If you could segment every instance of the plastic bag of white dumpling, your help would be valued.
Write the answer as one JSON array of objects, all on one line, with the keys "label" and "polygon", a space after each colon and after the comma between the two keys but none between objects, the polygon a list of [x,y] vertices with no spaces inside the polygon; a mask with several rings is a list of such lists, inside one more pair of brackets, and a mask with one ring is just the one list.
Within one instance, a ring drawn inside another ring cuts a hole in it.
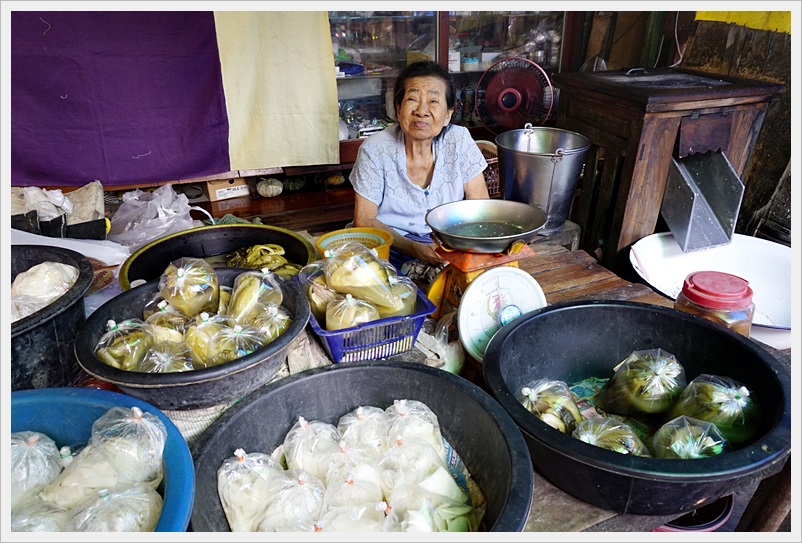
[{"label": "plastic bag of white dumpling", "polygon": [[389,419],[385,410],[375,406],[360,406],[339,418],[337,428],[342,440],[350,445],[359,444],[370,446],[375,449],[379,456],[388,448],[387,436],[389,429]]},{"label": "plastic bag of white dumpling", "polygon": [[232,457],[226,459],[217,470],[217,490],[229,525],[232,532],[251,532],[256,530],[256,524],[261,518],[267,506],[276,496],[277,491],[283,486],[278,482],[287,476],[282,467],[267,454],[258,452],[247,453],[242,449],[237,449]]},{"label": "plastic bag of white dumpling", "polygon": [[330,458],[334,454],[339,452],[340,435],[334,425],[320,421],[308,421],[303,417],[299,417],[297,422],[293,425],[285,437],[283,444],[286,463],[288,469],[302,470],[321,480],[325,480]]},{"label": "plastic bag of white dumpling", "polygon": [[438,468],[445,467],[444,459],[441,454],[436,451],[429,442],[418,439],[405,440],[397,436],[396,445],[388,449],[379,460],[378,465],[381,487],[385,497],[389,497],[397,486],[408,484],[416,485],[436,472]]},{"label": "plastic bag of white dumpling", "polygon": [[177,343],[168,341],[163,341],[152,346],[147,352],[143,359],[132,371],[151,373],[173,373],[177,372],[190,371],[195,368],[195,358],[194,353],[187,343],[183,341]]},{"label": "plastic bag of white dumpling", "polygon": [[42,307],[51,303],[69,290],[75,284],[80,271],[74,266],[59,262],[46,261],[37,264],[28,269],[17,274],[12,282],[10,293],[12,297],[27,296],[40,300]]},{"label": "plastic bag of white dumpling", "polygon": [[39,432],[27,431],[11,433],[10,480],[11,510],[27,495],[37,492],[57,477],[62,470],[60,450],[49,436]]},{"label": "plastic bag of white dumpling", "polygon": [[484,512],[466,503],[454,500],[442,495],[433,494],[419,488],[415,485],[401,485],[388,499],[390,508],[384,524],[384,531],[393,532],[471,532],[478,531]]},{"label": "plastic bag of white dumpling", "polygon": [[190,318],[179,311],[179,310],[167,302],[161,294],[161,293],[157,291],[145,302],[143,309],[143,319],[146,320],[155,313],[163,312],[179,314],[187,318]]},{"label": "plastic bag of white dumpling", "polygon": [[339,330],[354,327],[369,322],[377,320],[381,317],[375,305],[365,300],[355,297],[350,294],[341,295],[337,293],[329,302],[326,309],[326,314],[325,325],[327,330]]},{"label": "plastic bag of white dumpling", "polygon": [[350,479],[368,481],[378,483],[379,479],[378,463],[379,453],[374,447],[360,443],[349,443],[340,439],[338,451],[330,455],[324,481],[327,487],[335,482],[340,482]]},{"label": "plastic bag of white dumpling", "polygon": [[380,501],[375,503],[366,503],[355,505],[345,505],[325,510],[316,523],[316,531],[325,532],[382,532],[385,519],[385,511],[387,507],[385,502]]},{"label": "plastic bag of white dumpling", "polygon": [[214,366],[237,359],[252,353],[268,343],[266,336],[256,326],[237,324],[232,327],[223,327],[210,338],[207,347],[207,355],[206,364]]},{"label": "plastic bag of white dumpling", "polygon": [[419,439],[429,442],[436,451],[444,458],[445,450],[437,416],[425,403],[415,400],[402,399],[395,400],[393,404],[387,407],[386,412],[388,416],[388,448],[391,447],[397,436],[401,436],[404,440]]},{"label": "plastic bag of white dumpling", "polygon": [[348,294],[379,306],[383,306],[392,310],[399,310],[402,306],[402,302],[392,291],[387,270],[371,250],[359,242],[351,241],[330,252],[325,264],[325,273],[327,286],[342,294]]},{"label": "plastic bag of white dumpling", "polygon": [[274,341],[287,330],[293,319],[292,314],[283,306],[272,303],[268,303],[260,308],[251,319],[250,324],[259,329],[265,335],[268,344]]},{"label": "plastic bag of white dumpling", "polygon": [[120,369],[130,371],[134,369],[144,357],[147,351],[157,341],[150,326],[139,319],[133,318],[118,323],[113,320],[107,321],[107,330],[100,338],[94,352],[98,359],[111,366]]},{"label": "plastic bag of white dumpling", "polygon": [[283,293],[280,279],[266,268],[261,270],[254,270],[241,273],[234,280],[231,297],[226,310],[226,316],[233,319],[235,323],[248,324],[261,307],[269,303],[280,305],[283,300]]},{"label": "plastic bag of white dumpling", "polygon": [[200,258],[182,257],[170,263],[160,277],[159,282],[159,292],[166,301],[188,317],[193,317],[203,312],[213,312],[217,310],[219,302],[219,282],[217,274],[209,263]]},{"label": "plastic bag of white dumpling", "polygon": [[383,497],[382,491],[377,479],[373,480],[359,479],[347,475],[345,479],[338,479],[332,480],[326,483],[323,502],[323,511],[327,511],[334,508],[351,505],[359,505],[369,503],[376,503],[382,501]]},{"label": "plastic bag of white dumpling", "polygon": [[325,329],[326,309],[328,302],[338,293],[327,285],[325,274],[325,267],[326,259],[312,262],[303,267],[297,275],[297,279],[310,304],[311,312],[320,327]]},{"label": "plastic bag of white dumpling", "polygon": [[257,525],[257,531],[262,532],[295,531],[306,531],[309,527],[313,527],[322,510],[325,487],[322,481],[317,477],[305,471],[296,469],[288,469],[286,473],[286,477],[280,481],[280,485]]},{"label": "plastic bag of white dumpling", "polygon": [[148,483],[156,489],[163,476],[163,453],[167,438],[167,429],[163,422],[153,413],[143,411],[138,407],[117,407],[111,408],[93,423],[89,445],[102,450],[110,459],[124,481]]},{"label": "plastic bag of white dumpling", "polygon": [[37,298],[30,296],[23,295],[21,296],[16,296],[11,298],[10,321],[15,322],[23,318],[35,313],[47,305]]},{"label": "plastic bag of white dumpling", "polygon": [[96,496],[86,499],[69,511],[65,526],[65,531],[78,532],[153,532],[158,523],[163,506],[163,497],[149,485],[138,483],[114,490],[104,489],[99,490]]},{"label": "plastic bag of white dumpling", "polygon": [[521,388],[517,398],[524,407],[543,422],[563,433],[570,434],[584,418],[581,414],[577,406],[572,393],[565,382],[559,380],[545,379],[537,379],[529,382]]},{"label": "plastic bag of white dumpling", "polygon": [[407,316],[413,314],[416,309],[418,288],[414,282],[408,277],[400,275],[388,275],[391,291],[401,302],[400,308],[388,308],[384,306],[377,306],[381,318],[401,316]]},{"label": "plastic bag of white dumpling", "polygon": [[20,502],[18,507],[12,508],[11,517],[11,532],[64,532],[68,511],[63,508],[45,501],[35,494],[29,494]]},{"label": "plastic bag of white dumpling", "polygon": [[[165,311],[160,310],[152,314],[145,319],[145,323],[150,326],[153,334],[155,343],[167,341],[176,343],[184,341],[184,330],[190,319],[180,312]],[[163,299],[160,303],[166,306],[168,305]]]},{"label": "plastic bag of white dumpling", "polygon": [[184,332],[184,340],[190,347],[193,351],[199,367],[205,367],[210,366],[208,348],[209,342],[214,335],[221,330],[228,328],[228,320],[224,316],[213,313],[204,312],[196,316],[186,325]]}]

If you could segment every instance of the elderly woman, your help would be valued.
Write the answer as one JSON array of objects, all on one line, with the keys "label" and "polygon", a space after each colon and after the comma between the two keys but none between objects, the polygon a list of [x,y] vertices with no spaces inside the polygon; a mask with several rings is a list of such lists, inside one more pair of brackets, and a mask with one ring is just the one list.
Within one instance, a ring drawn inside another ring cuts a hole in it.
[{"label": "elderly woman", "polygon": [[430,229],[425,221],[426,213],[438,205],[466,198],[473,199],[489,197],[483,172],[488,165],[466,127],[450,124],[455,105],[455,89],[447,70],[433,61],[411,63],[400,72],[394,87],[394,103],[398,122],[366,139],[360,147],[350,178],[356,194],[354,225],[358,227],[371,227],[383,229],[393,234],[391,262],[400,269],[399,263],[415,259],[440,266],[446,262],[434,251]]}]

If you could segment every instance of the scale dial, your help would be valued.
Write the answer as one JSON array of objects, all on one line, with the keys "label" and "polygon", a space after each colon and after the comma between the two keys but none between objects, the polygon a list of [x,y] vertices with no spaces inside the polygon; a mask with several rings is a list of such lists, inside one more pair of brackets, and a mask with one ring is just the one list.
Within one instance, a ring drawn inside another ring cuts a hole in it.
[{"label": "scale dial", "polygon": [[487,270],[476,277],[467,287],[460,301],[458,309],[458,328],[461,341],[466,350],[475,360],[482,362],[487,345],[494,334],[504,325],[522,315],[546,306],[546,298],[539,284],[530,274],[518,268],[506,266],[502,266]]}]

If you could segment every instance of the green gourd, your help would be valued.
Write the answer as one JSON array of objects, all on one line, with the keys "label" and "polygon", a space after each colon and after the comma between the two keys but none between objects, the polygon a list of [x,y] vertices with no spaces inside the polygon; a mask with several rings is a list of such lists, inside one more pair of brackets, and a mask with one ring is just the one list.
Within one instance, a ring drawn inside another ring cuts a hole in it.
[{"label": "green gourd", "polygon": [[283,181],[284,189],[288,191],[297,191],[301,190],[305,188],[307,183],[306,179],[303,177],[288,177]]}]

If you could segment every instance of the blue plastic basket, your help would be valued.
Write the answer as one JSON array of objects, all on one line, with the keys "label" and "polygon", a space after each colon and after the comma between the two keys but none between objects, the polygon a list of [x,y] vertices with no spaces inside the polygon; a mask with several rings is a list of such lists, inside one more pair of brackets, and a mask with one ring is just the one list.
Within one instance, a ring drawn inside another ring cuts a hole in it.
[{"label": "blue plastic basket", "polygon": [[330,331],[321,329],[314,316],[310,315],[309,323],[316,335],[320,338],[324,348],[335,363],[387,358],[410,350],[414,345],[418,334],[427,315],[435,311],[436,307],[419,288],[418,288],[415,312],[410,315],[383,318],[354,327]]}]

